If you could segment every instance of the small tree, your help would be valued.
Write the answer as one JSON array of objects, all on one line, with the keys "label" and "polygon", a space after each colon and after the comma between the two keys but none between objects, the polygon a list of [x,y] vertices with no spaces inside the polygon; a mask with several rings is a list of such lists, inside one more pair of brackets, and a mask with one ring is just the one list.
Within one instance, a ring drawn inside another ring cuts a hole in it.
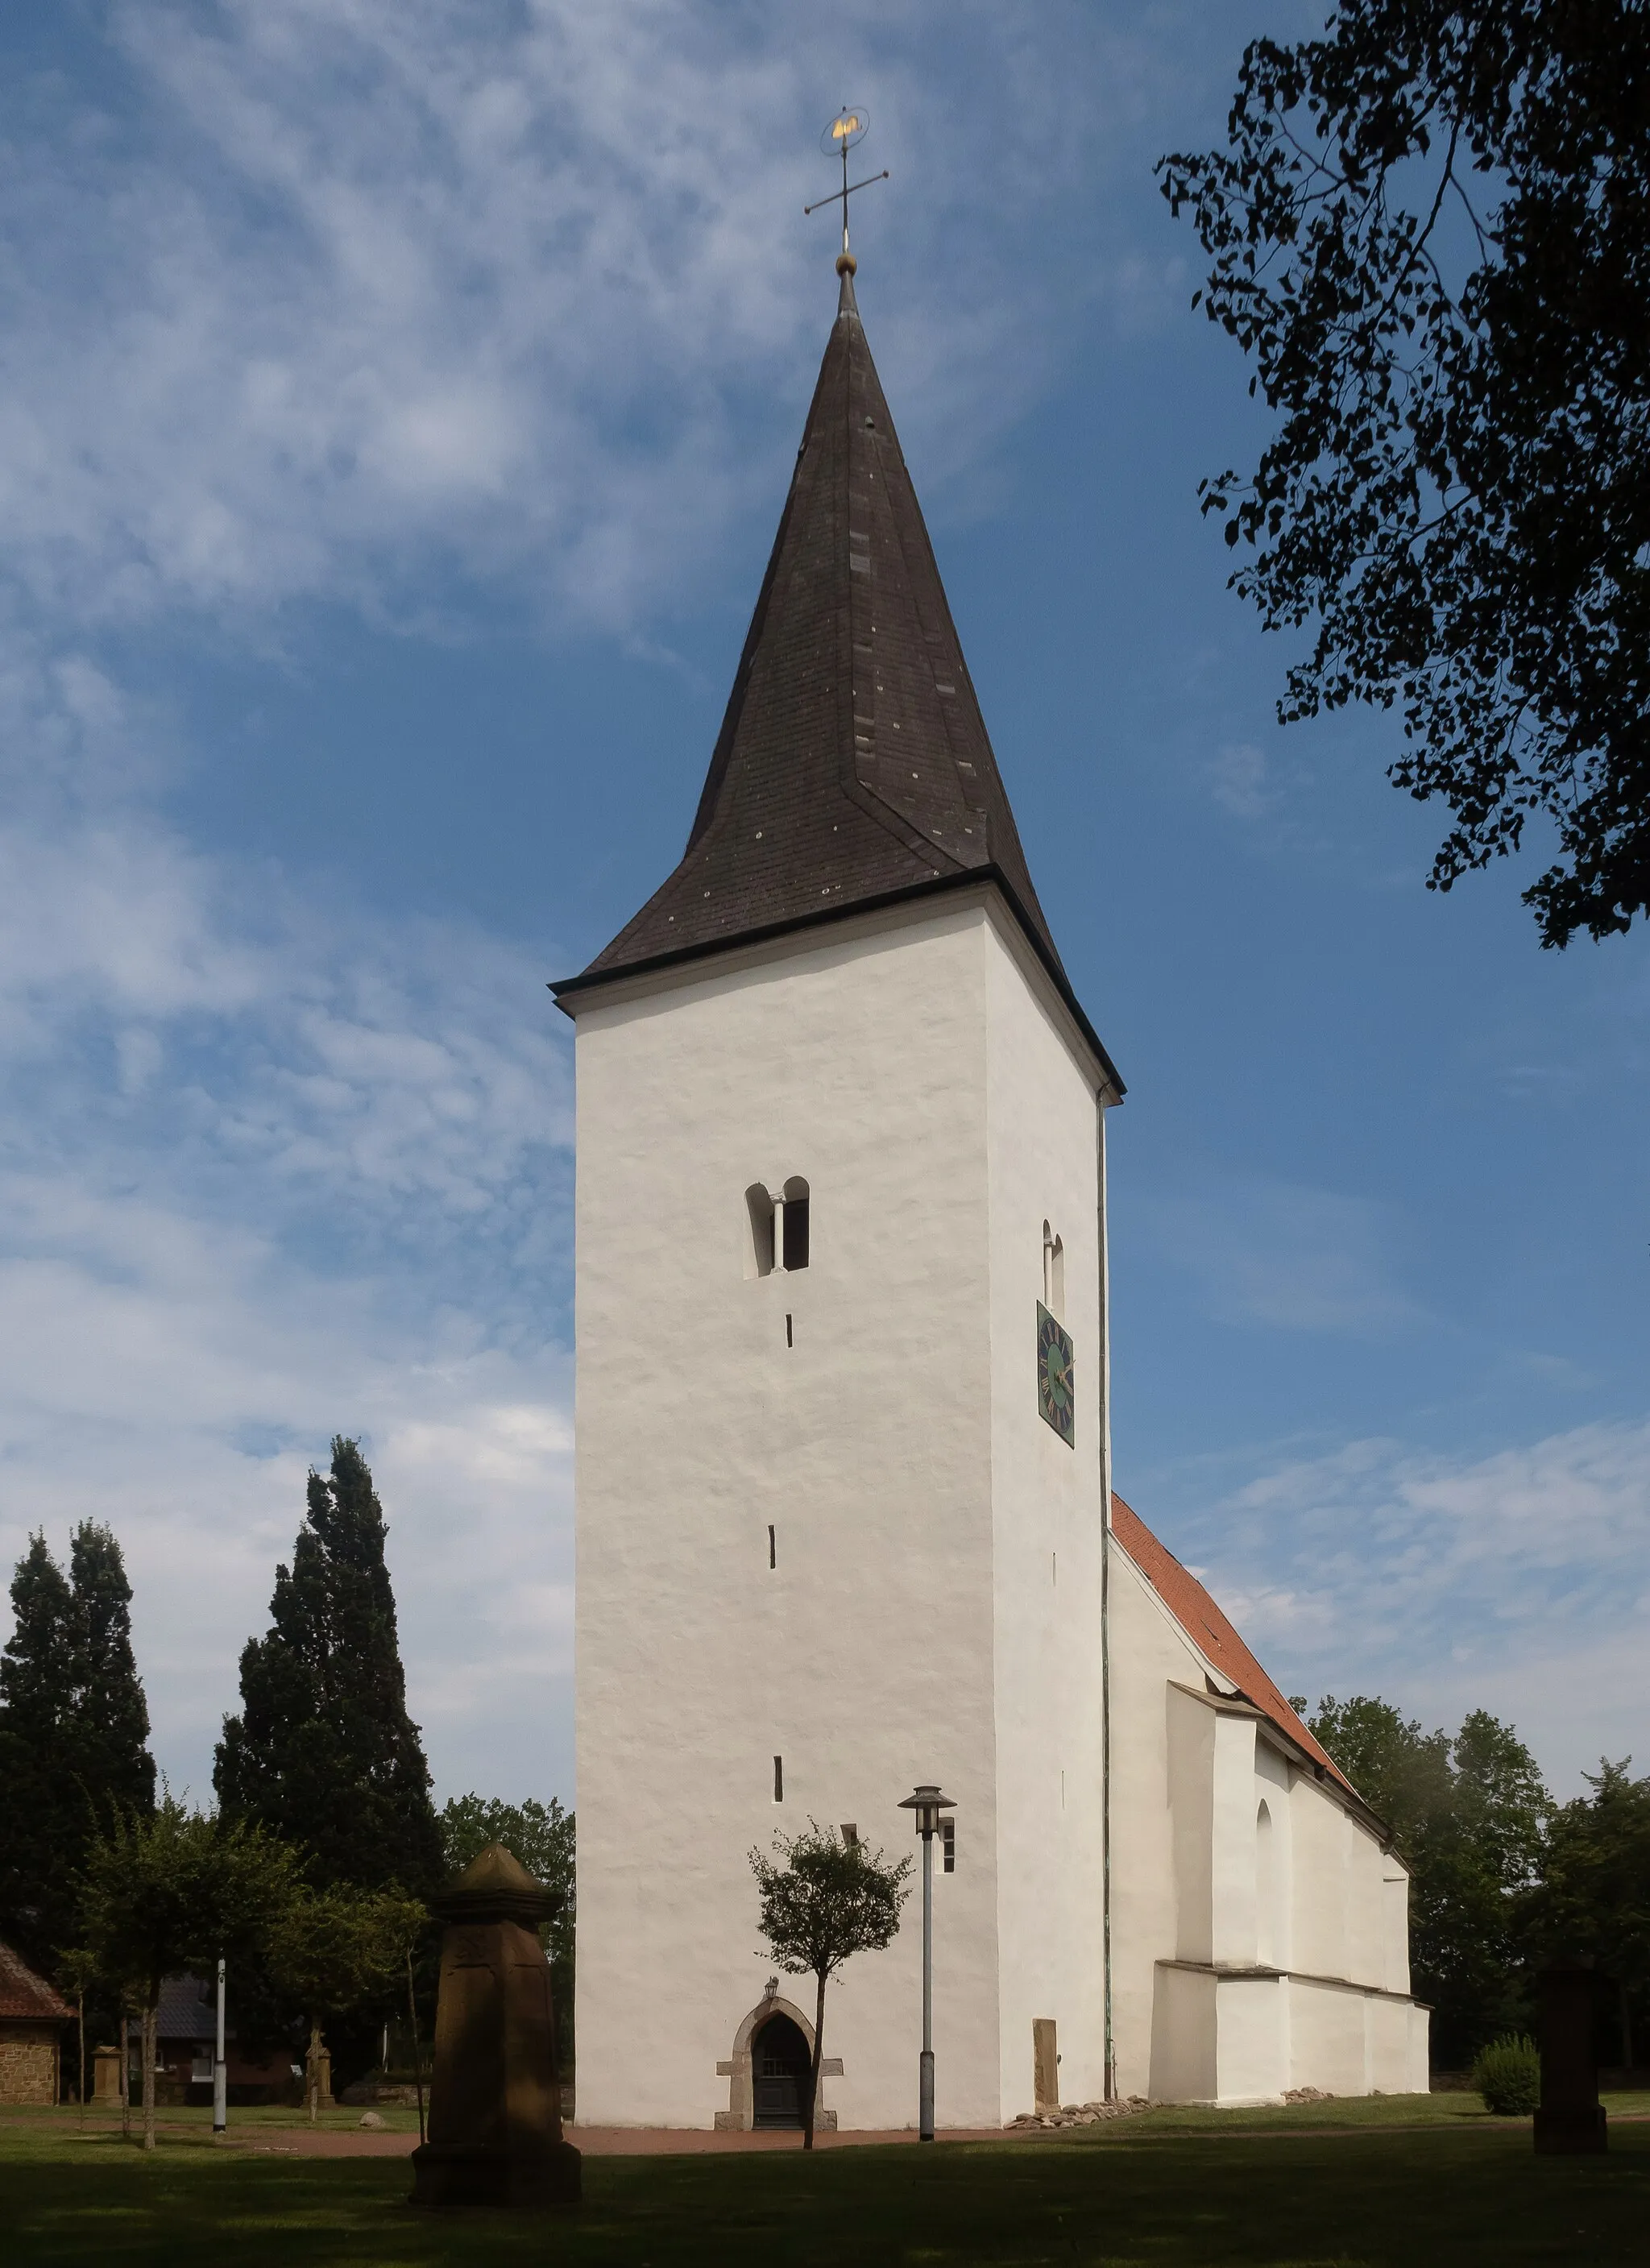
[{"label": "small tree", "polygon": [[342,1883],[317,1891],[305,1886],[275,1922],[268,1944],[268,1962],[276,1984],[301,2006],[309,2026],[306,2090],[312,2123],[318,2115],[324,2021],[394,1986],[414,1942],[429,1918],[424,1906],[396,1889],[366,1892]]},{"label": "small tree", "polygon": [[539,1932],[551,1970],[558,2053],[564,2074],[572,2067],[576,1900],[576,1817],[553,1797],[548,1806],[530,1798],[517,1805],[471,1793],[447,1800],[438,1815],[447,1874],[457,1874],[492,1843],[502,1843],[557,1900],[556,1907]]},{"label": "small tree", "polygon": [[142,1999],[144,2147],[155,2147],[154,2087],[157,2009],[162,1977],[189,1965],[250,1948],[263,1939],[293,1898],[299,1861],[291,1849],[261,1830],[190,1810],[163,1786],[162,1799],[151,1816],[120,1811],[107,1831],[94,1838],[86,1859],[81,1914],[86,1948],[105,1978],[132,1982]]},{"label": "small tree", "polygon": [[855,1952],[885,1949],[897,1932],[912,1862],[909,1855],[895,1865],[858,1842],[821,1829],[810,1817],[807,1831],[790,1837],[776,1835],[772,1859],[754,1847],[748,1856],[760,1893],[759,1927],[779,1969],[792,1975],[813,1974],[816,1981],[816,2014],[804,2120],[804,2148],[812,2150],[822,2047],[826,1989],[829,1979]]}]

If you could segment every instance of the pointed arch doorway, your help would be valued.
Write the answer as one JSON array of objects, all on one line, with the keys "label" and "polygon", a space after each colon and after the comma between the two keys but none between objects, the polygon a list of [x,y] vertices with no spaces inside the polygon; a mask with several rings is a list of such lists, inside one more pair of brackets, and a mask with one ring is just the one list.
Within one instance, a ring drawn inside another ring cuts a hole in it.
[{"label": "pointed arch doorway", "polygon": [[[777,1994],[776,1978],[762,2001],[746,2015],[737,2028],[732,2057],[717,2064],[718,2073],[729,2080],[729,2108],[716,2112],[713,2124],[719,2129],[750,2131],[753,2127],[800,2128],[807,2073],[813,2049],[813,2026],[801,2008]],[[836,2130],[838,2112],[822,2100],[816,2110],[815,2126],[821,2132]],[[843,2059],[827,2055],[821,2065],[821,2083],[843,2076]]]}]

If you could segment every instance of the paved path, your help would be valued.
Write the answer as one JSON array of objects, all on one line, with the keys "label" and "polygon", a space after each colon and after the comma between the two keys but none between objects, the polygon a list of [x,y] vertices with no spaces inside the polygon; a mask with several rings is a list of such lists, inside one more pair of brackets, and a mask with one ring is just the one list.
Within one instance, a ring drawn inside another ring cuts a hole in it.
[{"label": "paved path", "polygon": [[[748,2132],[570,2127],[566,2137],[586,2156],[666,2155],[800,2150],[802,2135],[796,2131]],[[232,2124],[229,2144],[254,2154],[326,2157],[403,2157],[417,2146],[417,2133],[372,2130],[244,2128],[238,2136]],[[815,2137],[818,2148],[917,2143],[915,2129],[884,2131],[821,2132]],[[946,2141],[1001,2141],[1003,2130],[949,2130],[938,2139]]]}]

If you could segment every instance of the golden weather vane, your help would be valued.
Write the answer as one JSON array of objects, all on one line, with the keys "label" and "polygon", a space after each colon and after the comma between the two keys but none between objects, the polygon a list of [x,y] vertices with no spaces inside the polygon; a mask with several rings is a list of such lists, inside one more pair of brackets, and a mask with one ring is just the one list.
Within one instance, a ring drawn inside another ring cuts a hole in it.
[{"label": "golden weather vane", "polygon": [[829,158],[840,154],[842,165],[842,187],[827,196],[804,207],[805,216],[840,200],[842,210],[842,251],[837,262],[838,272],[853,273],[857,265],[850,250],[848,198],[858,189],[890,177],[887,169],[850,185],[848,179],[848,152],[863,138],[871,122],[865,107],[844,105],[838,115],[828,123],[819,138],[821,150]]}]

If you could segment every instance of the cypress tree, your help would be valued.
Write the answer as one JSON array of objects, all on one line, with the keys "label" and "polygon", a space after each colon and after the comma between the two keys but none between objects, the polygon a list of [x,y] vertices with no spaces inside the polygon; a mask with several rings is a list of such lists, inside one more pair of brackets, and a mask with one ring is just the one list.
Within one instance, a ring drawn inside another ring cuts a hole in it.
[{"label": "cypress tree", "polygon": [[130,1590],[118,1543],[109,1528],[84,1521],[71,1537],[70,1577],[66,1580],[41,1534],[35,1535],[17,1566],[11,1588],[16,1626],[0,1658],[0,1933],[35,1963],[48,1967],[73,1938],[79,1874],[92,1836],[108,1829],[117,1808],[147,1814],[152,1808],[155,1771],[146,1747],[150,1721],[130,1640]]},{"label": "cypress tree", "polygon": [[0,1657],[0,1934],[35,1966],[48,1966],[59,1942],[66,1942],[70,1900],[63,1895],[62,1854],[71,1823],[63,1777],[72,1620],[72,1594],[41,1533],[35,1534],[17,1565],[10,1589],[16,1625]]},{"label": "cypress tree", "polygon": [[372,1889],[395,1881],[416,1894],[441,1876],[441,1845],[418,1729],[407,1713],[394,1596],[384,1556],[386,1524],[368,1468],[355,1441],[338,1437],[333,1441],[330,1478],[309,1475],[307,1515],[297,1538],[291,1567],[278,1566],[268,1636],[247,1642],[240,1662],[241,1712],[227,1718],[215,1758],[214,1785],[225,1815],[254,1822],[310,1850],[320,1882],[349,1881]]},{"label": "cypress tree", "polygon": [[130,1590],[119,1543],[110,1529],[93,1521],[79,1525],[71,1542],[70,1572],[73,1600],[70,1667],[72,1733],[77,1777],[92,1797],[99,1829],[107,1828],[111,1802],[145,1815],[153,1809],[156,1771],[147,1748],[151,1723],[130,1639]]}]

